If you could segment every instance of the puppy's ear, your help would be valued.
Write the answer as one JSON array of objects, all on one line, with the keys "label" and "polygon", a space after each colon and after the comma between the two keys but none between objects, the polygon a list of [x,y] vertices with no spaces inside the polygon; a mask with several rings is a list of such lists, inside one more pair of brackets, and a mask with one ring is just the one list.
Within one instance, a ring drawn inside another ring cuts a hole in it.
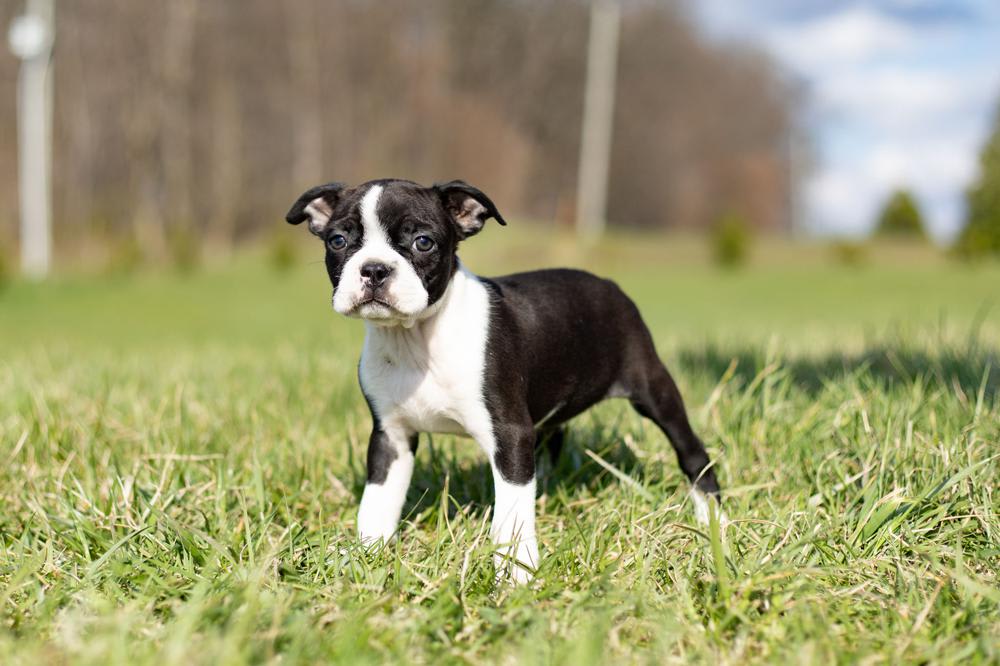
[{"label": "puppy's ear", "polygon": [[479,232],[483,227],[487,219],[493,217],[500,225],[506,225],[506,221],[502,217],[491,200],[480,190],[460,180],[456,180],[443,184],[436,184],[433,189],[437,192],[440,197],[445,210],[456,224],[462,238],[467,238]]},{"label": "puppy's ear", "polygon": [[322,232],[332,215],[334,207],[338,201],[345,187],[344,183],[330,183],[309,189],[298,198],[286,215],[286,222],[296,225],[309,220],[309,229],[313,234],[318,235]]}]

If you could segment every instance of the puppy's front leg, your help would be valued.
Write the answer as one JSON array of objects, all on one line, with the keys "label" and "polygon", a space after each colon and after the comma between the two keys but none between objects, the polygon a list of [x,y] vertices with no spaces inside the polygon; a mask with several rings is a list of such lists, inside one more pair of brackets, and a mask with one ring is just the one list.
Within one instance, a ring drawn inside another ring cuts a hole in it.
[{"label": "puppy's front leg", "polygon": [[412,475],[417,441],[417,436],[398,429],[383,428],[377,422],[370,437],[367,459],[367,480],[358,515],[358,530],[363,543],[367,545],[389,541],[395,534]]},{"label": "puppy's front leg", "polygon": [[528,583],[540,562],[535,531],[535,494],[536,490],[534,449],[536,437],[532,426],[497,427],[495,434],[496,445],[491,457],[495,489],[495,505],[491,534],[498,549],[495,559],[498,579],[509,578],[518,583]]}]

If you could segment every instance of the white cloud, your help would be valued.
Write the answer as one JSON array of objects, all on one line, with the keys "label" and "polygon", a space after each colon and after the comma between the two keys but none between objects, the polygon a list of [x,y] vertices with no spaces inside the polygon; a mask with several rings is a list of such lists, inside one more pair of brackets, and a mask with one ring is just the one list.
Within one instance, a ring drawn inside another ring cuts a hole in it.
[{"label": "white cloud", "polygon": [[943,70],[934,70],[893,64],[884,66],[864,65],[829,76],[818,84],[816,90],[818,101],[823,107],[836,113],[853,115],[882,132],[920,134],[932,129],[939,130],[973,108],[978,108],[989,102],[994,77],[984,77],[981,73],[971,72],[957,73]]},{"label": "white cloud", "polygon": [[912,30],[901,21],[887,17],[864,7],[851,7],[838,13],[829,15],[805,23],[783,24],[767,30],[765,35],[769,46],[780,59],[798,71],[808,74],[855,65],[895,52],[901,52],[912,46],[916,37]]},{"label": "white cloud", "polygon": [[[818,191],[827,194],[806,197],[813,222],[823,230],[842,229],[853,232],[866,229],[873,221],[880,203],[897,187],[913,188],[926,206],[931,231],[939,238],[948,238],[960,228],[961,195],[975,176],[978,149],[983,139],[985,110],[990,107],[994,91],[1000,91],[1000,76],[972,68],[958,72],[892,64],[853,67],[816,81],[816,99],[820,108],[834,127],[819,137],[822,160],[817,176],[822,182],[853,183],[851,191],[864,202],[838,205],[830,195],[830,185],[821,185]],[[846,220],[847,208],[861,219]]]},{"label": "white cloud", "polygon": [[[757,39],[788,69],[807,82],[812,93],[819,164],[804,190],[809,223],[820,232],[860,234],[868,230],[885,198],[897,187],[912,187],[926,211],[933,234],[943,239],[955,234],[961,224],[962,194],[976,174],[978,150],[985,137],[1000,87],[1000,5],[965,2],[961,7],[928,0],[874,0],[812,4],[814,10],[807,18],[795,13],[792,5],[769,5],[769,11],[754,11],[759,5],[731,0],[701,0],[698,12],[711,34]],[[928,20],[928,11],[949,11],[947,20]],[[963,10],[974,19],[957,19]],[[789,7],[784,15],[774,7]]]},{"label": "white cloud", "polygon": [[813,222],[817,231],[826,233],[833,232],[851,235],[862,235],[868,228],[864,222],[873,214],[875,193],[870,182],[863,178],[857,178],[848,170],[825,169],[818,172],[805,186],[805,197],[810,208],[823,210],[822,218]]}]

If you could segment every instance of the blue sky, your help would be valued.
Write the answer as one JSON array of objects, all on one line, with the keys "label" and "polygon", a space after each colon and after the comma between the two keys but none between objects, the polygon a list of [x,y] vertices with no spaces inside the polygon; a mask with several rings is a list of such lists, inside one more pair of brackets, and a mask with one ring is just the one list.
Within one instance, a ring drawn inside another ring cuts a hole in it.
[{"label": "blue sky", "polygon": [[910,187],[918,197],[935,238],[950,239],[962,225],[964,191],[977,175],[978,155],[1000,101],[1000,0],[690,0],[690,5],[703,30],[716,39],[753,41],[772,54],[789,75],[802,82],[808,92],[808,118],[816,156],[816,167],[804,185],[804,217],[807,227],[820,234],[861,235],[869,230],[885,197],[898,186]]}]

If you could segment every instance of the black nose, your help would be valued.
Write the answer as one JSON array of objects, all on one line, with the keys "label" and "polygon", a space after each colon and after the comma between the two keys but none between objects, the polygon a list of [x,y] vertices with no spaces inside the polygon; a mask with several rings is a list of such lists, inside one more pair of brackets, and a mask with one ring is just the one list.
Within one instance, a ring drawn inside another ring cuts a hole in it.
[{"label": "black nose", "polygon": [[369,262],[362,265],[360,270],[361,276],[368,281],[370,286],[374,288],[379,286],[392,274],[392,268],[384,264],[376,262]]}]

